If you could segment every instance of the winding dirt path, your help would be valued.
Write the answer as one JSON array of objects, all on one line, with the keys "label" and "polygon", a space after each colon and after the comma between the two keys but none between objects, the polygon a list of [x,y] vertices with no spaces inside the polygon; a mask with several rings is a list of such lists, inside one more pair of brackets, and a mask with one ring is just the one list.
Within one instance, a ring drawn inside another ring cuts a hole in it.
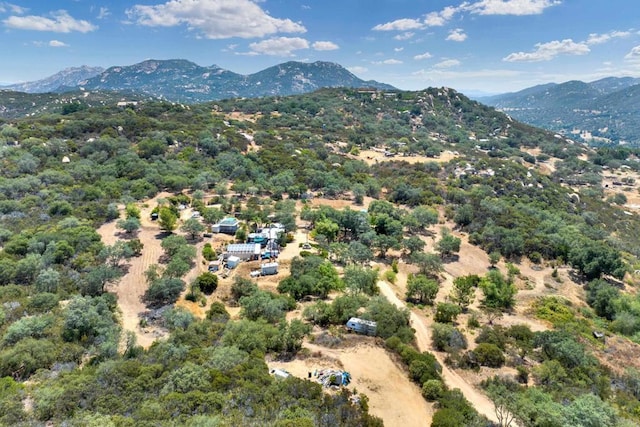
[{"label": "winding dirt path", "polygon": [[[453,389],[457,388],[462,392],[465,397],[478,412],[493,421],[498,422],[495,412],[495,408],[491,400],[470,384],[454,371],[447,367],[442,356],[436,352],[431,351],[431,335],[429,328],[426,323],[428,319],[412,310],[410,316],[412,326],[416,332],[416,342],[420,351],[430,351],[432,352],[442,367],[442,377],[448,387]],[[394,291],[388,283],[384,281],[379,281],[378,284],[381,294],[385,296],[391,303],[400,308],[406,308],[406,305],[397,296]]]}]

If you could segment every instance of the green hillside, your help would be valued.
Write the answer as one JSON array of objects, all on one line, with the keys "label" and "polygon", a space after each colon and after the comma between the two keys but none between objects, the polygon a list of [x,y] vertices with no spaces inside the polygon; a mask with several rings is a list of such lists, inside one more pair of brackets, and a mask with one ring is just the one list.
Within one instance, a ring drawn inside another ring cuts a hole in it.
[{"label": "green hillside", "polygon": [[[383,420],[370,414],[365,390],[328,392],[317,383],[292,377],[280,381],[269,373],[267,361],[305,356],[303,337],[338,336],[347,318],[357,315],[377,322],[377,337],[366,342],[387,349],[433,407],[432,426],[458,425],[485,426],[490,422],[473,409],[462,392],[449,389],[433,354],[420,351],[410,319],[410,309],[433,319],[433,349],[443,353],[451,369],[478,371],[506,366],[519,374],[486,379],[482,392],[521,426],[628,426],[640,423],[639,367],[632,361],[627,370],[612,370],[593,331],[603,331],[635,348],[640,340],[640,312],[634,271],[639,267],[640,221],[621,198],[604,190],[603,176],[621,170],[634,174],[640,167],[638,149],[610,148],[597,152],[519,122],[448,88],[432,88],[419,92],[325,89],[306,95],[229,100],[193,105],[148,101],[118,107],[115,99],[101,98],[101,106],[78,99],[78,106],[0,121],[0,424],[4,425],[141,426],[380,426]],[[233,215],[244,225],[234,239],[245,241],[246,234],[270,222],[282,223],[287,232],[277,244],[290,245],[300,219],[314,243],[286,266],[289,273],[274,289],[261,289],[247,276],[233,281],[230,301],[217,297],[218,276],[201,275],[191,281],[188,273],[210,256],[194,248],[204,230],[189,220],[179,220],[181,204],[198,211],[206,226]],[[124,327],[113,286],[128,272],[128,264],[147,250],[135,236],[141,227],[140,209],[161,191],[171,194],[157,203],[163,253],[158,264],[144,272],[148,287],[143,299],[168,335],[145,350]],[[554,295],[533,300],[531,317],[548,323],[550,330],[533,332],[527,325],[500,326],[492,320],[513,311],[524,288],[517,288],[519,263],[565,272],[587,295],[578,306]],[[460,239],[445,228],[449,224],[498,264],[503,259],[507,269],[492,268],[480,275],[460,275],[451,286],[451,298],[434,306],[435,295],[445,286],[441,271],[460,252]],[[378,293],[377,279],[394,281],[399,262],[417,271],[406,279],[408,308],[398,308]],[[96,229],[111,221],[127,237],[111,245],[102,240]],[[203,320],[174,304],[181,296],[207,307]],[[307,198],[353,202],[354,209],[300,202]],[[472,314],[469,297],[477,291],[483,297]],[[376,162],[361,154],[374,149],[385,158]],[[461,331],[474,333],[477,345],[469,346]],[[455,323],[463,313],[476,322]],[[372,261],[385,266],[384,272],[369,268]],[[436,251],[425,251],[425,241],[433,241]],[[303,312],[298,318],[286,317],[296,308]],[[240,306],[234,319],[226,310]]]}]

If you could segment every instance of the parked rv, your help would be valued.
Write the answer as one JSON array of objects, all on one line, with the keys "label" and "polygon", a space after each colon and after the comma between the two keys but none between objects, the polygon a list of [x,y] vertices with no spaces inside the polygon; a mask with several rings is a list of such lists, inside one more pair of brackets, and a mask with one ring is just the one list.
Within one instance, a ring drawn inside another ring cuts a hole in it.
[{"label": "parked rv", "polygon": [[376,334],[377,326],[376,322],[358,318],[352,317],[347,321],[346,326],[347,330],[362,334],[374,336]]}]

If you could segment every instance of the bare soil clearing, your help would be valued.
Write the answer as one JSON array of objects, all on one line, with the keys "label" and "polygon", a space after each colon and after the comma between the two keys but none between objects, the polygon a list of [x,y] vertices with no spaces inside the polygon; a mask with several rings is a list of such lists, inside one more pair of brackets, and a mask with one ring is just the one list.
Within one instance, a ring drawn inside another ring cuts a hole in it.
[{"label": "bare soil clearing", "polygon": [[310,351],[311,357],[299,358],[286,362],[268,362],[270,369],[277,368],[284,369],[293,375],[302,378],[308,378],[308,373],[324,369],[340,369],[351,373],[352,382],[347,388],[366,394],[369,400],[369,412],[383,419],[385,426],[396,427],[422,427],[430,424],[434,412],[433,405],[426,402],[422,396],[419,387],[409,380],[406,372],[394,362],[394,356],[376,344],[373,339],[366,338],[360,343],[344,348],[330,349],[306,342],[303,346]]},{"label": "bare soil clearing", "polygon": [[458,157],[458,154],[451,151],[444,151],[437,157],[429,157],[416,155],[412,156],[404,156],[400,155],[392,156],[386,156],[384,151],[374,150],[362,150],[359,155],[358,158],[369,165],[373,165],[381,162],[400,161],[404,161],[412,164],[419,163],[432,162],[445,163],[453,159]]},{"label": "bare soil clearing", "polygon": [[[442,377],[448,387],[453,389],[457,388],[462,392],[465,397],[478,412],[493,421],[498,421],[495,412],[495,408],[492,402],[483,394],[466,381],[458,374],[454,371],[446,366],[443,354],[431,350],[431,334],[430,325],[431,321],[422,314],[412,309],[410,320],[416,334],[416,342],[420,351],[428,351],[432,352],[442,367]],[[385,296],[391,303],[401,308],[405,307],[404,302],[399,299],[395,292],[387,282],[379,280],[378,284],[381,294]]]},{"label": "bare soil clearing", "polygon": [[[141,316],[147,309],[142,299],[147,287],[144,273],[150,265],[157,263],[162,253],[161,242],[161,231],[158,225],[150,220],[150,214],[158,199],[169,196],[169,193],[162,193],[143,204],[141,208],[141,227],[138,233],[137,237],[144,246],[140,257],[135,257],[130,260],[128,271],[118,283],[109,286],[107,290],[115,293],[118,299],[118,303],[122,316],[122,325],[124,330],[133,332],[136,336],[138,344],[147,349],[156,339],[165,337],[165,332],[155,328],[141,328],[140,323]],[[104,243],[110,245],[114,243],[119,239],[115,220],[101,226],[97,231],[101,236]]]}]

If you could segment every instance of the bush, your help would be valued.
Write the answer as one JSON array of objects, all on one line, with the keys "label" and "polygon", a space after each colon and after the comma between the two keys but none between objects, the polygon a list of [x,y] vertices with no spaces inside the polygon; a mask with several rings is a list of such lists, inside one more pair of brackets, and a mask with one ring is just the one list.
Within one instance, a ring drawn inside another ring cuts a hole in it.
[{"label": "bush", "polygon": [[208,261],[212,261],[216,259],[217,255],[215,251],[212,247],[210,243],[206,243],[203,248],[202,251],[202,255],[204,259]]},{"label": "bush", "polygon": [[493,344],[500,348],[501,350],[505,350],[507,341],[507,337],[504,329],[500,326],[490,327],[486,326],[482,328],[480,334],[476,338],[475,342],[478,344],[485,343]]},{"label": "bush", "polygon": [[482,366],[486,366],[494,368],[498,368],[502,366],[505,362],[505,358],[503,352],[497,345],[489,343],[480,343],[473,351],[475,356],[478,363]]},{"label": "bush", "polygon": [[443,395],[444,391],[444,386],[442,381],[436,379],[432,379],[425,382],[422,387],[422,394],[424,398],[428,401],[435,401],[439,399]]},{"label": "bush", "polygon": [[463,334],[454,327],[452,325],[439,323],[435,323],[433,326],[432,337],[432,345],[439,351],[446,351],[448,352],[467,348],[467,344],[466,339]]},{"label": "bush", "polygon": [[210,272],[204,272],[195,279],[194,284],[204,293],[208,295],[212,294],[217,288],[218,284],[218,277],[214,274]]},{"label": "bush", "polygon": [[436,309],[435,317],[435,321],[439,323],[450,323],[455,322],[456,318],[461,312],[461,308],[457,305],[450,303],[438,303]]},{"label": "bush", "polygon": [[384,279],[390,283],[395,284],[397,280],[397,276],[395,272],[392,270],[386,270],[384,274]]}]

